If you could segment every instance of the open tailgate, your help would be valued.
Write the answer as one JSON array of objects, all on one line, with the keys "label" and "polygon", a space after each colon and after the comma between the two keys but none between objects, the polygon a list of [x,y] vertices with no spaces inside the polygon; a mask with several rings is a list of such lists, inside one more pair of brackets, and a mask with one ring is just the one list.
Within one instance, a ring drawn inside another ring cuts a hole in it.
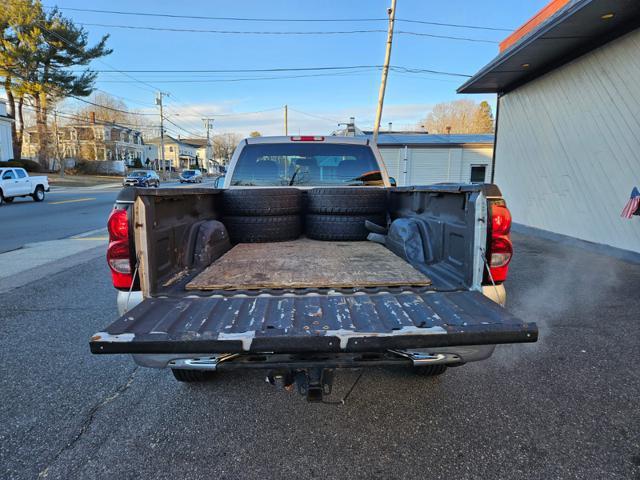
[{"label": "open tailgate", "polygon": [[524,323],[478,292],[462,291],[458,292],[397,293],[259,296],[152,298],[146,300],[90,339],[91,353],[102,354],[129,353],[227,353],[260,352],[284,353],[323,352],[370,352],[397,349],[528,342],[537,341],[537,327],[535,323]]}]

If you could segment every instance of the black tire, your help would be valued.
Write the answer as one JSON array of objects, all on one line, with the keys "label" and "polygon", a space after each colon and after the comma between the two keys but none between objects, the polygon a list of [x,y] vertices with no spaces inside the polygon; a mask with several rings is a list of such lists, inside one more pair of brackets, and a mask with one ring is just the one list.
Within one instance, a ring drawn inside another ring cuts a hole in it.
[{"label": "black tire", "polygon": [[172,369],[172,373],[177,381],[190,383],[195,382],[201,382],[209,380],[213,378],[215,372],[211,371],[203,370],[176,369]]},{"label": "black tire", "polygon": [[443,364],[437,364],[435,365],[430,365],[418,367],[414,367],[414,371],[417,375],[430,377],[434,376],[438,376],[443,374],[447,371],[447,366]]},{"label": "black tire", "polygon": [[303,204],[302,197],[302,192],[295,188],[273,188],[271,189],[228,189],[223,192],[223,207],[225,215],[238,216],[276,216],[298,214],[302,209]]},{"label": "black tire", "polygon": [[14,201],[14,197],[5,197],[4,200],[7,203],[12,203]]},{"label": "black tire", "polygon": [[1,191],[0,192],[0,206],[2,206],[4,202],[4,200],[5,200],[3,195]]},{"label": "black tire", "polygon": [[318,188],[312,189],[307,192],[307,209],[309,213],[330,214],[358,214],[381,213],[386,211],[386,191],[379,188],[370,187],[360,188],[347,187],[345,188]]},{"label": "black tire", "polygon": [[33,200],[36,202],[40,202],[44,200],[45,196],[44,186],[38,185],[32,195]]},{"label": "black tire", "polygon": [[382,226],[386,226],[386,216],[382,214],[354,215],[328,215],[308,214],[305,219],[305,232],[308,237],[312,239],[330,241],[361,241],[366,240],[369,232],[366,227],[364,222],[367,220]]},{"label": "black tire", "polygon": [[292,240],[298,238],[302,232],[301,219],[300,215],[287,215],[283,216],[231,216],[223,217],[223,222],[233,243],[255,243],[274,242]]}]

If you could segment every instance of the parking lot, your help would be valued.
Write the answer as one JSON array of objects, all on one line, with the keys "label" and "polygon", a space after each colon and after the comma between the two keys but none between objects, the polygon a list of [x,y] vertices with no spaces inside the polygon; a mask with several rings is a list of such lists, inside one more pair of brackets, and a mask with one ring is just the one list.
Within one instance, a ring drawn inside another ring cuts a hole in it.
[{"label": "parking lot", "polygon": [[[115,319],[115,296],[103,255],[1,295],[0,360],[4,370],[0,380],[0,462],[3,479],[132,478],[394,478],[640,478],[640,411],[638,407],[640,346],[638,328],[640,265],[535,238],[514,234],[515,254],[508,283],[509,309],[526,320],[538,322],[541,333],[539,343],[500,347],[489,361],[451,369],[438,379],[422,378],[402,369],[367,369],[345,405],[308,404],[298,395],[282,393],[265,384],[262,373],[220,374],[211,383],[190,385],[176,383],[169,371],[137,369],[127,357],[90,355],[88,337]],[[338,398],[350,388],[359,372],[343,370],[337,374],[335,393]]]}]

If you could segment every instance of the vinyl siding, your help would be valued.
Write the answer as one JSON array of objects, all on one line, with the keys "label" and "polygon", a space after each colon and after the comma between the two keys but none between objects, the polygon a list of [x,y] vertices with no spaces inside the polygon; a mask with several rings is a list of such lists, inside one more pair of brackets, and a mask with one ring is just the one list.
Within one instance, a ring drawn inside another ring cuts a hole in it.
[{"label": "vinyl siding", "polygon": [[485,165],[487,170],[486,180],[490,182],[491,174],[492,147],[479,147],[469,148],[455,147],[449,148],[417,146],[409,146],[407,158],[407,180],[404,182],[404,146],[397,147],[384,147],[380,148],[389,176],[394,177],[397,181],[399,186],[410,185],[425,185],[442,182],[460,182],[465,183],[470,181],[471,165]]},{"label": "vinyl siding", "polygon": [[496,168],[495,181],[501,189],[516,222],[533,227],[623,249],[640,252],[640,218],[624,219],[619,217],[633,186],[640,186],[640,54],[640,30],[636,30],[550,73],[503,96],[500,100],[499,125],[496,149]]}]

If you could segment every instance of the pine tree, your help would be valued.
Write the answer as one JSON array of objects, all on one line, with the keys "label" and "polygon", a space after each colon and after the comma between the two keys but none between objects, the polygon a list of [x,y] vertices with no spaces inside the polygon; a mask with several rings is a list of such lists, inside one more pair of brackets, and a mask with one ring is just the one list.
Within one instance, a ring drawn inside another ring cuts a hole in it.
[{"label": "pine tree", "polygon": [[[78,73],[69,69],[73,67],[88,66],[91,61],[111,53],[106,46],[108,35],[103,37],[95,46],[89,46],[88,33],[65,17],[55,8],[45,14],[40,0],[7,0],[6,6],[0,13],[0,76],[4,77],[4,83],[9,99],[9,109],[14,118],[17,110],[20,117],[24,99],[29,99],[35,108],[39,146],[38,160],[45,167],[48,160],[48,132],[47,123],[50,104],[70,96],[84,97],[91,94],[97,74],[88,69]],[[21,132],[16,132],[17,140],[22,143]]]}]

